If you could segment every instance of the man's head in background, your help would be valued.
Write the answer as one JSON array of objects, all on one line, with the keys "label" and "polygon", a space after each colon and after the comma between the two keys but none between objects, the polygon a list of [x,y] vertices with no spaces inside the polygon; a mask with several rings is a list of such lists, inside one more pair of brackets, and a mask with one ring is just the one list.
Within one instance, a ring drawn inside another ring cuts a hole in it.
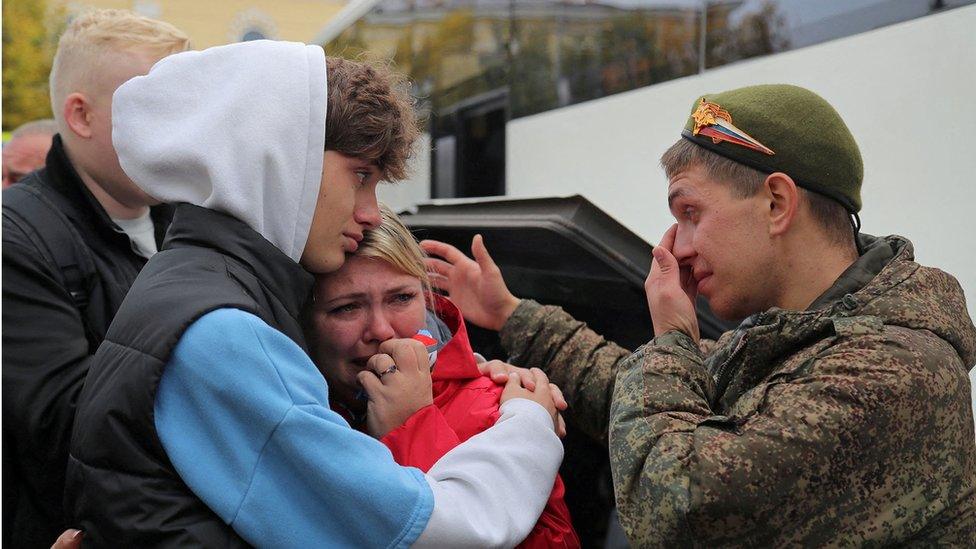
[{"label": "man's head in background", "polygon": [[121,169],[112,143],[111,132],[112,97],[115,90],[124,82],[136,76],[146,74],[157,61],[166,56],[189,48],[189,38],[170,24],[154,20],[123,10],[92,10],[75,18],[61,36],[50,76],[50,93],[55,120],[69,158],[82,179],[99,201],[113,217],[132,217],[151,203],[151,199],[135,186]]},{"label": "man's head in background", "polygon": [[3,189],[17,182],[27,174],[44,166],[46,156],[50,148],[53,136],[57,131],[57,127],[53,119],[44,119],[26,123],[18,127],[12,132],[10,140],[3,146],[2,159],[2,183]]}]

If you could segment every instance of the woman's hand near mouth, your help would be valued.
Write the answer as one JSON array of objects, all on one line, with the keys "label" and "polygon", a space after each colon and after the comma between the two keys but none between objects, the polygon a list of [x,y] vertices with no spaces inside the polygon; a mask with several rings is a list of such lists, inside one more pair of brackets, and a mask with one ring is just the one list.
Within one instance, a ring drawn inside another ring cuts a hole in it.
[{"label": "woman's hand near mouth", "polygon": [[403,423],[418,410],[433,403],[431,374],[428,362],[428,353],[424,344],[412,339],[391,339],[380,344],[377,354],[369,359],[366,369],[356,376],[369,398],[367,406],[367,431],[378,440]]}]

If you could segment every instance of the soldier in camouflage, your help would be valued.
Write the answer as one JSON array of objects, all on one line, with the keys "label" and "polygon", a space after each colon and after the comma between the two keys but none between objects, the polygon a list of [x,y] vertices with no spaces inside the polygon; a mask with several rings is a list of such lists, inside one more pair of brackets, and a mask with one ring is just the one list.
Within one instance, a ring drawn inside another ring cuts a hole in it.
[{"label": "soldier in camouflage", "polygon": [[[474,261],[444,243],[424,242],[427,252],[444,258],[429,260],[436,279],[473,323],[497,330],[514,363],[546,370],[572,404],[566,418],[594,436],[608,441],[620,520],[633,546],[846,546],[917,545],[976,546],[976,449],[968,372],[976,361],[976,334],[959,284],[950,274],[915,263],[911,242],[901,237],[873,238],[850,229],[860,207],[861,163],[855,142],[837,113],[820,96],[793,86],[758,86],[697,98],[683,136],[661,159],[669,180],[669,205],[677,220],[656,248],[646,285],[655,338],[632,354],[596,334],[561,310],[512,296],[478,236],[472,246]],[[716,342],[700,340],[692,299],[701,292],[719,317],[747,319]],[[492,377],[504,381],[509,370],[496,365]]]}]

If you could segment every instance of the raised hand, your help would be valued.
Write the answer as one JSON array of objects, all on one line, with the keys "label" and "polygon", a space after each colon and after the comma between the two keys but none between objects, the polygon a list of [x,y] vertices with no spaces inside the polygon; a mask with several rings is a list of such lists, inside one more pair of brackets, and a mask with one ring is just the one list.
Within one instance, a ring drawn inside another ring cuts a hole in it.
[{"label": "raised hand", "polygon": [[428,258],[426,262],[434,287],[447,293],[453,302],[458,306],[466,320],[478,326],[496,331],[501,329],[521,301],[513,295],[507,287],[500,271],[488,252],[480,235],[476,235],[472,242],[473,260],[453,246],[436,240],[425,240],[420,243],[425,252],[434,257]]},{"label": "raised hand", "polygon": [[653,259],[650,272],[645,282],[645,290],[656,337],[670,330],[678,330],[692,337],[697,343],[701,337],[694,304],[697,293],[697,285],[692,276],[690,268],[681,267],[672,252],[678,225],[672,225],[664,235],[658,245],[653,250]]},{"label": "raised hand", "polygon": [[427,350],[423,344],[413,339],[391,339],[380,344],[377,354],[370,358],[366,369],[358,374],[358,379],[369,398],[367,409],[367,431],[378,440],[401,425],[415,412],[433,402],[431,383],[431,376]]}]

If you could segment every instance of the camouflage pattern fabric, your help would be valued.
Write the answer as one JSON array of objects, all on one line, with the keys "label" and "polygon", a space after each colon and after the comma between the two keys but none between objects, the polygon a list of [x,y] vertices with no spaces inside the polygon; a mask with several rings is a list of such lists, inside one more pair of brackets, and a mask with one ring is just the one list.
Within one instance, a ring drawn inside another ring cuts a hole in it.
[{"label": "camouflage pattern fabric", "polygon": [[550,380],[561,388],[570,406],[565,414],[566,420],[596,439],[606,443],[611,398],[618,365],[632,352],[603,338],[569,315],[559,307],[542,306],[532,300],[523,300],[499,333],[502,346],[509,355],[508,362],[521,366],[541,368],[550,376]]},{"label": "camouflage pattern fabric", "polygon": [[976,334],[957,281],[946,273],[914,263],[911,243],[898,236],[868,242],[865,253],[809,311],[770,310],[746,320],[703,353],[688,336],[674,331],[660,336],[630,355],[556,309],[524,302],[503,329],[502,340],[517,362],[542,367],[564,388],[576,422],[591,432],[607,429],[618,511],[633,546],[852,546],[919,545],[976,546],[976,447],[968,370],[976,361]]}]

